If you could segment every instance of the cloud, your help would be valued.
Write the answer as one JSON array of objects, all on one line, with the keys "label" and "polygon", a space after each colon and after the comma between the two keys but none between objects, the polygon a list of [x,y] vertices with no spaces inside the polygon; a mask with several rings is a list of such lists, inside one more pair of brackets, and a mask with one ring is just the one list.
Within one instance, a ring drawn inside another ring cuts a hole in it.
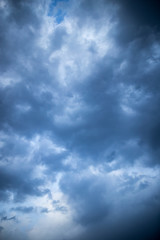
[{"label": "cloud", "polygon": [[[26,1],[1,0],[0,5],[0,57],[1,61],[0,78],[0,151],[0,200],[4,205],[3,209],[2,224],[6,224],[2,232],[8,234],[5,239],[10,239],[10,233],[14,231],[14,226],[10,227],[12,210],[21,215],[17,226],[19,238],[21,237],[20,232],[24,232],[24,236],[33,239],[42,239],[45,232],[45,239],[107,239],[113,240],[120,239],[152,239],[158,234],[159,220],[159,152],[160,141],[159,106],[160,102],[159,91],[159,55],[160,51],[159,36],[159,4],[156,0],[151,3],[143,0],[138,3],[130,1],[101,0],[55,1]],[[55,234],[53,228],[59,223],[64,230],[62,234],[59,227]],[[23,217],[22,213],[27,213],[27,218]],[[42,225],[44,233],[40,234]],[[17,235],[11,239],[19,239]],[[48,230],[47,224],[53,231]]]},{"label": "cloud", "polygon": [[41,213],[48,213],[49,212],[47,208],[42,208],[41,211]]},{"label": "cloud", "polygon": [[[46,191],[43,191],[37,188],[42,184],[42,181],[39,179],[33,179],[29,177],[29,172],[25,170],[26,171],[18,171],[10,170],[5,168],[1,168],[0,170],[1,174],[1,182],[0,186],[1,192],[2,190],[2,196],[3,196],[7,197],[4,199],[2,198],[2,200],[6,200],[5,201],[10,199],[13,193],[13,200],[16,201],[23,201],[27,195],[36,196],[41,196],[44,194],[46,194]],[[27,173],[27,182],[24,178],[24,177]],[[7,194],[5,195],[3,195],[3,194]]]},{"label": "cloud", "polygon": [[10,209],[13,211],[25,213],[30,213],[35,209],[32,207],[18,207]]},{"label": "cloud", "polygon": [[2,232],[4,228],[1,226],[0,227],[0,232]]},{"label": "cloud", "polygon": [[94,178],[90,178],[78,179],[73,175],[71,175],[70,179],[65,179],[65,177],[61,183],[62,187],[62,189],[69,197],[69,201],[73,208],[74,207],[76,211],[76,214],[75,219],[76,217],[78,221],[80,221],[82,225],[87,226],[88,224],[92,224],[97,222],[101,222],[108,214],[109,210],[109,205],[105,196],[105,190],[100,183],[97,183]]},{"label": "cloud", "polygon": [[15,221],[16,220],[16,216],[10,217],[9,218],[6,216],[2,217],[1,216],[1,221],[9,221],[14,220]]}]

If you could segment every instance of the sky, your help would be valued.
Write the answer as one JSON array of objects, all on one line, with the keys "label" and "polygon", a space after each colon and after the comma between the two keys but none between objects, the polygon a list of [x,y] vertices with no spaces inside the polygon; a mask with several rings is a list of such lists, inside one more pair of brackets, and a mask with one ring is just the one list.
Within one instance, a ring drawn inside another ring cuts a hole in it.
[{"label": "sky", "polygon": [[158,240],[160,235],[160,110],[160,8],[158,0],[98,0],[0,0],[0,240],[138,240]]}]

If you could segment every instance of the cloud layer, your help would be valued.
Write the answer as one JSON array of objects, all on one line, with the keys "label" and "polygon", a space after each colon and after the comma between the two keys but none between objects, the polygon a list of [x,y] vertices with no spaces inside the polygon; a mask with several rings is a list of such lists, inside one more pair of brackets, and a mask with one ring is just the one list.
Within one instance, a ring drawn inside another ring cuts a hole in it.
[{"label": "cloud layer", "polygon": [[142,0],[138,3],[131,1],[102,0],[98,1],[92,0],[64,0],[46,1],[0,0],[0,101],[0,203],[1,207],[0,214],[1,219],[0,233],[1,239],[51,240],[56,239],[95,240],[100,239],[119,240],[158,239],[160,214],[160,194],[159,190],[160,170],[159,160],[160,154],[160,116],[159,112],[160,98],[159,92],[160,88],[159,80],[160,72],[160,22],[158,1],[146,1]]}]

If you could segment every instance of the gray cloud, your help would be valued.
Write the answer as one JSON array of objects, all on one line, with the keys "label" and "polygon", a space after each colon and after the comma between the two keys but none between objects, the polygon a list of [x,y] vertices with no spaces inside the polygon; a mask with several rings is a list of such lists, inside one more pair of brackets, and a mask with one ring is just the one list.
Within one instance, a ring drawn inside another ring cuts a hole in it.
[{"label": "gray cloud", "polygon": [[[36,196],[41,196],[49,192],[46,190],[42,191],[37,188],[43,184],[43,183],[41,179],[33,179],[30,177],[28,176],[30,175],[28,171],[22,171],[18,169],[17,171],[11,170],[5,168],[1,168],[0,170],[1,174],[1,180],[0,189],[2,193],[2,199],[0,199],[5,201],[10,199],[10,195],[13,194],[14,198],[14,201],[23,201],[27,195]],[[26,176],[26,178],[23,177]]]},{"label": "gray cloud", "polygon": [[4,228],[1,226],[0,227],[0,232],[2,232]]},{"label": "gray cloud", "polygon": [[[7,203],[6,210],[30,214],[39,214],[33,209],[38,209],[38,203],[25,203],[40,198],[43,204],[40,211],[48,216],[52,213],[65,215],[70,214],[74,223],[86,230],[73,236],[66,235],[66,239],[107,239],[111,240],[122,239],[156,239],[159,229],[159,191],[157,185],[158,181],[160,136],[159,111],[160,98],[159,93],[160,55],[159,32],[159,4],[156,0],[151,2],[142,0],[138,4],[131,1],[100,0],[58,1],[13,1],[9,0],[0,2],[0,29],[1,33],[0,42],[0,60],[1,64],[0,73],[0,125],[1,129],[0,144],[1,151],[0,158],[0,202]],[[33,217],[32,228],[29,234],[37,234]],[[2,222],[15,219],[2,216]],[[27,207],[22,207],[18,205],[22,200]],[[55,200],[57,196],[61,196],[61,201]],[[44,204],[45,200],[53,202]],[[68,205],[64,204],[62,200],[66,201]]]},{"label": "gray cloud", "polygon": [[14,220],[15,221],[16,220],[16,216],[11,217],[3,216],[5,217],[1,217],[1,221],[9,221]]},{"label": "gray cloud", "polygon": [[10,210],[24,213],[30,213],[35,209],[32,207],[15,207],[17,208],[13,208]]},{"label": "gray cloud", "polygon": [[46,208],[42,208],[41,211],[41,213],[48,213],[50,211]]},{"label": "gray cloud", "polygon": [[108,213],[110,210],[110,206],[107,202],[107,199],[105,189],[102,185],[102,183],[97,182],[95,178],[87,178],[79,180],[73,175],[71,175],[71,177],[66,176],[61,183],[61,186],[63,190],[69,197],[69,202],[73,205],[76,210],[76,217],[75,215],[76,220],[81,222],[84,226],[95,223],[100,223],[103,219],[107,217]]}]

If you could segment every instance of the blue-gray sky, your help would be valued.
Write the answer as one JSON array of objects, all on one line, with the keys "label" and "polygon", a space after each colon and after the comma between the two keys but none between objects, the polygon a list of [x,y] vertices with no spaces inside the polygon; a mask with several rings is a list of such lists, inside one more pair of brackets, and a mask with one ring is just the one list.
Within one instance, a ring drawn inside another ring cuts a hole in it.
[{"label": "blue-gray sky", "polygon": [[129,0],[0,0],[0,239],[5,240],[109,240],[158,240],[160,235],[160,121],[160,16],[159,12],[160,8],[158,1],[141,0],[137,1]]}]

